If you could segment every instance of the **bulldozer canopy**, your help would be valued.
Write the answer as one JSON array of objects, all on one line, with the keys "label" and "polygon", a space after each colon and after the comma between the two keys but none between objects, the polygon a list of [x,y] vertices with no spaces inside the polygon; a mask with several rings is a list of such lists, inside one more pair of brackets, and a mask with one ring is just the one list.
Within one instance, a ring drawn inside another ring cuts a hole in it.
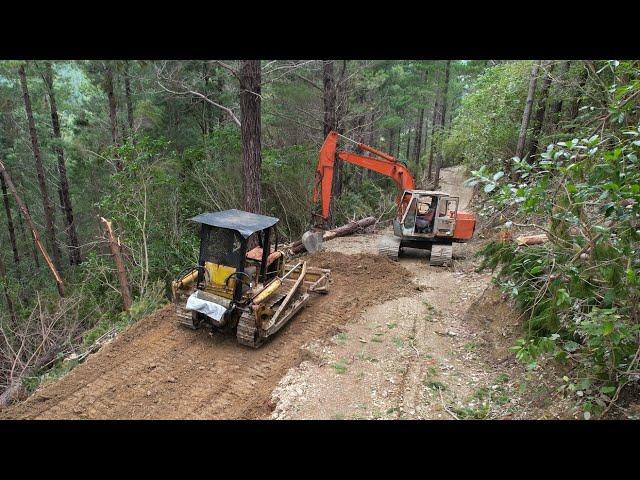
[{"label": "bulldozer canopy", "polygon": [[192,221],[210,226],[235,230],[246,239],[254,233],[263,230],[276,224],[280,220],[277,218],[234,209],[224,211],[203,213],[190,219]]}]

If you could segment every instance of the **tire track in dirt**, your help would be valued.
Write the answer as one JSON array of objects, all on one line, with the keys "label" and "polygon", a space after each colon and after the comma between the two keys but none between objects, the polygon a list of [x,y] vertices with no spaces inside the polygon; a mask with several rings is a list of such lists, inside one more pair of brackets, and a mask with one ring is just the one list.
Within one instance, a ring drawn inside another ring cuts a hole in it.
[{"label": "tire track in dirt", "polygon": [[408,280],[412,276],[400,264],[372,255],[349,255],[331,252],[321,252],[309,257],[311,265],[333,269],[329,294],[317,298],[297,315],[285,328],[259,349],[254,350],[238,345],[235,338],[216,333],[212,335],[206,330],[191,331],[177,325],[171,304],[130,327],[62,379],[45,386],[24,402],[0,412],[0,418],[93,419],[166,418],[266,418],[272,411],[271,392],[288,369],[300,363],[304,357],[301,348],[306,342],[334,334],[337,328],[353,319],[368,306],[405,295],[414,288]]}]

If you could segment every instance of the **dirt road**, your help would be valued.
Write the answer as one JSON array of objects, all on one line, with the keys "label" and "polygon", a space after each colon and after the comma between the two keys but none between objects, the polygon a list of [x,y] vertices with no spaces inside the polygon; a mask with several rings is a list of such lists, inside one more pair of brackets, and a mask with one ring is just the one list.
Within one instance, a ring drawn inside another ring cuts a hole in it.
[{"label": "dirt road", "polygon": [[[428,266],[428,252],[406,248],[398,263],[411,273],[411,280],[418,288],[405,295],[375,304],[357,316],[328,341],[319,340],[305,345],[309,359],[289,370],[273,394],[274,409],[271,419],[428,419],[547,418],[566,417],[551,378],[524,371],[509,350],[521,333],[519,316],[491,284],[491,272],[476,273],[479,261],[474,255],[485,241],[477,238],[468,244],[454,244],[454,265],[450,268]],[[325,244],[328,252],[376,254],[378,240],[385,232],[339,238]],[[442,170],[441,189],[460,197],[460,209],[467,209],[473,191],[463,186],[465,176],[461,167]]]},{"label": "dirt road", "polygon": [[329,336],[368,306],[405,294],[413,287],[404,280],[408,274],[399,264],[373,256],[333,254],[326,259],[321,253],[310,258],[311,264],[332,269],[331,295],[319,297],[275,337],[258,350],[239,346],[234,338],[201,330],[196,332],[176,326],[171,305],[133,325],[62,379],[46,386],[24,402],[1,413],[0,418],[85,419],[195,418],[210,419],[258,418],[268,416],[272,410],[271,392],[288,369],[298,364],[305,357],[300,347],[311,340]]}]

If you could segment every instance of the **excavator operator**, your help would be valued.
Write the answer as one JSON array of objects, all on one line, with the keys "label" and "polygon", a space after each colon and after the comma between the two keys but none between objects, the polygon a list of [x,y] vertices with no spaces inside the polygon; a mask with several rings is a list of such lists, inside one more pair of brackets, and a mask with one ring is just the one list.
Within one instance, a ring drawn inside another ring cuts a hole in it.
[{"label": "excavator operator", "polygon": [[433,220],[435,215],[435,208],[433,203],[435,203],[432,199],[428,204],[424,203],[420,203],[418,206],[418,212],[416,218],[416,226],[415,231],[418,233],[428,233],[431,229],[433,224]]}]

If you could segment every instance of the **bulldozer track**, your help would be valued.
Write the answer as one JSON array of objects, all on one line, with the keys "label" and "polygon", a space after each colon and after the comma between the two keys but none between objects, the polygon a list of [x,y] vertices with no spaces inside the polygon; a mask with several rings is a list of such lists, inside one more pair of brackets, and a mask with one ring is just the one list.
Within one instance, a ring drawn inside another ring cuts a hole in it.
[{"label": "bulldozer track", "polygon": [[318,252],[310,257],[310,264],[333,270],[328,295],[317,296],[277,333],[271,337],[258,349],[250,349],[239,345],[235,336],[202,329],[195,331],[179,326],[175,320],[175,307],[170,304],[131,326],[60,380],[47,384],[25,401],[0,412],[0,418],[45,419],[126,419],[134,418],[231,419],[267,418],[272,410],[271,393],[282,376],[305,357],[301,348],[307,342],[321,340],[335,333],[337,328],[356,317],[359,312],[371,305],[407,294],[413,287],[406,281],[407,271],[399,264],[373,255]]},{"label": "bulldozer track", "polygon": [[401,240],[397,237],[389,235],[384,235],[386,236],[382,237],[378,245],[378,254],[384,256],[393,260],[397,260],[399,253]]},{"label": "bulldozer track", "polygon": [[452,261],[452,245],[434,244],[431,249],[430,265],[434,266],[451,265]]},{"label": "bulldozer track", "polygon": [[256,348],[262,344],[262,339],[258,337],[258,331],[255,319],[252,315],[243,312],[240,317],[237,327],[237,337],[238,343],[249,347]]}]

